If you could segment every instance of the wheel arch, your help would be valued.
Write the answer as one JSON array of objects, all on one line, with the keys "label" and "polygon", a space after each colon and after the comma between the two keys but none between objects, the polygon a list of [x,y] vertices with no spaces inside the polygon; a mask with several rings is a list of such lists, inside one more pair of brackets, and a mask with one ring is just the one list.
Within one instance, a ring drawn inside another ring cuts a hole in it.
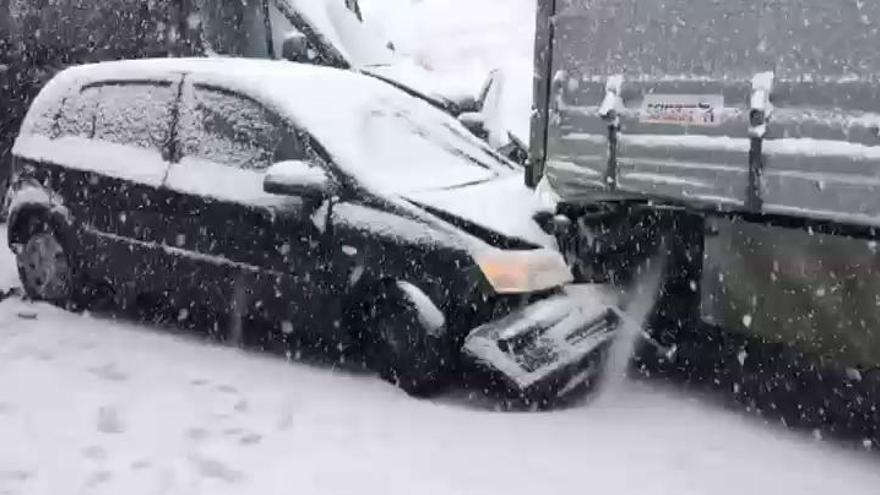
[{"label": "wheel arch", "polygon": [[[347,332],[363,346],[366,365],[378,372],[380,376],[413,396],[421,397],[431,395],[448,383],[453,363],[457,362],[457,355],[448,336],[445,317],[433,301],[416,284],[391,277],[384,277],[362,285],[359,289],[360,300],[351,306],[355,312],[347,312]],[[375,308],[375,315],[370,311]]]},{"label": "wheel arch", "polygon": [[[369,309],[368,305],[389,295],[393,294],[397,297],[404,298],[419,309],[424,314],[426,322],[433,327],[428,330],[439,336],[449,332],[446,326],[446,315],[442,312],[443,301],[437,301],[430,296],[431,287],[413,280],[409,277],[382,273],[375,277],[361,279],[352,289],[347,296],[344,305],[345,321],[349,334],[361,340],[368,336],[362,334],[363,325],[357,325],[364,323],[363,318]],[[438,319],[442,319],[442,325],[436,325]]]},{"label": "wheel arch", "polygon": [[26,184],[10,192],[7,224],[8,228],[8,243],[11,248],[26,241],[27,229],[30,219],[37,218],[50,227],[67,242],[71,240],[72,221],[68,210],[52,192],[39,185],[33,184]]}]

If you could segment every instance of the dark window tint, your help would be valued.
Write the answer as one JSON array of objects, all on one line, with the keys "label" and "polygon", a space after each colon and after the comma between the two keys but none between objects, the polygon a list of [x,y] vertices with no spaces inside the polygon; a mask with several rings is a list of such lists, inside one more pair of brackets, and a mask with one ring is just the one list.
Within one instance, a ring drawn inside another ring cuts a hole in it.
[{"label": "dark window tint", "polygon": [[133,83],[127,82],[118,84],[106,84],[99,87],[99,98],[95,118],[94,139],[152,149],[163,150],[169,140],[171,117],[177,93],[177,85],[166,83],[139,82]]},{"label": "dark window tint", "polygon": [[183,155],[205,159],[222,164],[247,169],[261,170],[280,160],[302,157],[302,147],[279,118],[254,100],[225,90],[196,86],[194,91],[193,108],[184,115],[180,132],[180,138]]}]

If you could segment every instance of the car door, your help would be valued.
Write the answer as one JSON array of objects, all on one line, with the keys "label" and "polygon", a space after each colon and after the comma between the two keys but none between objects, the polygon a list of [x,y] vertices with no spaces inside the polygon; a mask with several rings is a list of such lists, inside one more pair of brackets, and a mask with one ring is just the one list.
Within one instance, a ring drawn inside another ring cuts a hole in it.
[{"label": "car door", "polygon": [[117,279],[139,280],[147,284],[157,272],[154,265],[154,247],[161,233],[162,181],[168,170],[171,132],[179,93],[180,75],[167,75],[148,79],[100,81],[75,88],[64,100],[51,130],[48,159],[33,172],[42,183],[51,185],[61,196],[64,204],[83,227],[82,242],[96,248],[98,255],[85,260],[98,276]]},{"label": "car door", "polygon": [[307,326],[320,293],[324,259],[320,241],[321,234],[311,217],[312,208],[299,197],[271,195],[263,191],[263,177],[267,168],[277,161],[306,159],[305,147],[297,132],[281,118],[251,97],[187,76],[179,132],[179,155],[169,170],[165,185],[173,197],[173,212],[167,219],[166,243],[181,254],[175,273],[180,286],[191,288],[191,301],[226,308],[239,314],[258,315],[282,324],[284,330]]}]

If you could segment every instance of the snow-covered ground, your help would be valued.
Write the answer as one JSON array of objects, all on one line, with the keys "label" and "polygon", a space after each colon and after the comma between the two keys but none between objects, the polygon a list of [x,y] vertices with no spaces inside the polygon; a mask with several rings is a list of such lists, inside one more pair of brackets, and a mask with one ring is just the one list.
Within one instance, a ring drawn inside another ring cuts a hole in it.
[{"label": "snow-covered ground", "polygon": [[[68,313],[48,306],[8,299],[0,304],[0,494],[243,494],[474,494],[595,493],[679,495],[877,493],[880,477],[875,455],[846,450],[758,422],[651,383],[625,383],[593,403],[547,413],[493,412],[482,399],[472,404],[458,394],[431,400],[414,400],[369,374],[352,373],[219,346],[142,325]],[[14,264],[4,247],[0,265],[0,280],[13,280]]]}]

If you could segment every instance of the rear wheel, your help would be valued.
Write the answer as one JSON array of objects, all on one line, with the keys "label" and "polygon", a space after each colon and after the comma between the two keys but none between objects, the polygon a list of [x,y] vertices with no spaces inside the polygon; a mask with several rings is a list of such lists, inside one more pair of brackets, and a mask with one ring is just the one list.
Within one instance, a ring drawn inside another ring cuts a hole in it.
[{"label": "rear wheel", "polygon": [[420,314],[419,308],[394,284],[387,284],[382,293],[370,301],[367,308],[370,318],[368,318],[368,355],[371,366],[377,370],[384,379],[396,385],[412,396],[427,396],[437,391],[448,381],[448,371],[450,360],[449,345],[445,329],[431,329],[426,327],[424,315]]},{"label": "rear wheel", "polygon": [[63,306],[73,302],[78,287],[71,253],[66,249],[64,244],[51,227],[41,220],[35,218],[25,221],[29,222],[25,229],[22,246],[16,257],[19,276],[26,295],[32,299],[44,301]]}]

